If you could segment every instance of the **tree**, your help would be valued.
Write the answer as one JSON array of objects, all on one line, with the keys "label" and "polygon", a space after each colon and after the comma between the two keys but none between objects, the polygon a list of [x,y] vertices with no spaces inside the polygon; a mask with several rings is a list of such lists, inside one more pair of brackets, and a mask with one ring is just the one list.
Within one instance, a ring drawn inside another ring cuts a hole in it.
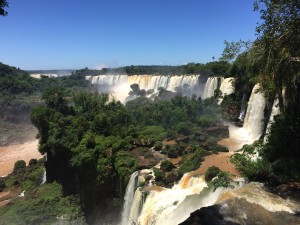
[{"label": "tree", "polygon": [[20,170],[20,169],[24,169],[26,166],[26,162],[23,160],[17,160],[19,161],[15,162],[13,172],[16,172]]},{"label": "tree", "polygon": [[242,52],[246,50],[250,47],[251,43],[250,41],[244,41],[240,40],[236,42],[232,41],[233,42],[229,42],[225,40],[224,42],[225,46],[224,50],[223,51],[222,55],[219,59],[219,61],[231,62],[233,60]]},{"label": "tree", "polygon": [[0,0],[0,15],[5,16],[7,15],[7,10],[6,12],[4,8],[9,6],[8,2],[5,0]]},{"label": "tree", "polygon": [[[282,93],[284,86],[286,89],[285,97],[287,101],[287,107],[289,107],[295,103],[297,84],[297,79],[299,79],[300,63],[300,4],[299,0],[257,0],[254,5],[254,9],[260,12],[261,16],[262,22],[256,29],[259,36],[250,52],[251,60],[256,68],[259,68],[259,72],[262,86],[265,90],[268,87],[273,89],[274,93],[278,94],[279,100],[279,108],[284,112],[283,97]],[[273,85],[271,87],[266,84],[270,83],[271,81]]]}]

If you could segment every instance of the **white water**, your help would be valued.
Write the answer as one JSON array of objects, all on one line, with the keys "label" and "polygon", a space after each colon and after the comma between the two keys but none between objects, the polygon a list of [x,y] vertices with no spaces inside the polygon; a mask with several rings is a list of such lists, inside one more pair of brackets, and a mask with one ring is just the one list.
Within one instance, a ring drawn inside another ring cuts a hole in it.
[{"label": "white water", "polygon": [[130,210],[129,219],[129,221],[137,221],[138,218],[141,212],[143,206],[144,200],[143,193],[140,187],[136,189],[132,203]]},{"label": "white water", "polygon": [[46,183],[46,171],[45,169],[42,175],[42,179],[41,184],[42,185]]},{"label": "white water", "polygon": [[124,203],[122,215],[122,220],[121,225],[128,225],[130,221],[130,217],[129,219],[131,207],[134,196],[135,190],[137,186],[137,177],[139,173],[140,172],[136,171],[131,176],[127,186],[126,191],[124,198]]},{"label": "white water", "polygon": [[[168,218],[172,213],[184,199],[188,196],[193,194],[200,193],[207,185],[205,182],[203,177],[190,177],[189,174],[185,174],[178,184],[174,185],[173,188],[169,189],[165,188],[161,191],[151,190],[148,195],[144,204],[141,214],[137,220],[140,225],[149,225],[154,224],[158,225],[171,224],[176,224],[178,223],[166,222]],[[190,212],[186,215],[188,216]]]},{"label": "white water", "polygon": [[266,133],[265,132],[264,142],[267,142],[269,132],[270,132],[271,125],[274,120],[274,116],[279,114],[280,112],[279,106],[279,102],[278,98],[276,98],[273,103],[272,109],[269,119],[267,126]]},{"label": "white water", "polygon": [[[176,88],[180,88],[191,96],[195,94],[202,97],[203,99],[211,97],[214,95],[214,91],[218,88],[218,77],[212,77],[208,78],[204,88],[203,87],[204,85],[199,82],[200,75],[176,75],[172,76],[154,75],[134,75],[130,76],[124,75],[100,75],[96,76],[86,76],[86,79],[99,86],[99,91],[104,92],[110,92],[120,101],[124,102],[130,90],[131,90],[130,85],[135,84],[139,85],[140,89],[149,90],[154,90],[156,93],[160,87],[170,91],[175,92]],[[219,78],[223,80],[221,86],[221,90],[224,94],[230,94],[234,91],[233,87],[231,83],[233,78]]]},{"label": "white water", "polygon": [[[222,92],[222,96],[224,97],[225,95],[229,95],[235,92],[233,91],[235,90],[233,85],[234,79],[233,77],[228,77],[230,78],[224,78],[226,79],[221,78],[222,81],[220,87],[220,91]],[[222,99],[221,97],[218,102],[218,104],[221,104],[222,100],[223,102],[223,97]]]},{"label": "white water", "polygon": [[288,199],[284,199],[277,195],[271,193],[264,190],[263,184],[259,183],[251,182],[239,188],[233,190],[229,190],[223,193],[219,198],[217,203],[221,203],[229,199],[237,198],[241,198],[252,204],[256,204],[261,206],[267,210],[271,212],[277,212],[284,211],[289,213],[293,213],[297,212],[298,208],[296,203]]},{"label": "white water", "polygon": [[105,86],[110,87],[122,85],[126,85],[126,92],[127,95],[130,90],[130,84],[139,84],[140,89],[151,90],[157,91],[160,86],[170,91],[176,91],[176,87],[184,88],[185,84],[189,86],[192,92],[196,94],[200,94],[199,83],[199,79],[200,75],[183,75],[171,76],[149,75],[134,75],[130,76],[124,75],[100,75],[96,76],[86,76],[86,79],[91,81],[92,84],[96,84],[100,86]]},{"label": "white water", "polygon": [[258,91],[260,87],[259,88],[259,84],[256,84],[253,89],[248,103],[248,106],[245,118],[243,127],[247,130],[249,136],[249,140],[252,144],[253,141],[257,140],[261,137],[263,128],[264,111],[266,103],[265,97],[264,97],[262,93]]},{"label": "white water", "polygon": [[214,96],[214,91],[217,89],[218,85],[218,77],[209,77],[207,81],[205,87],[202,97],[203,97],[203,99],[209,98],[213,96]]}]

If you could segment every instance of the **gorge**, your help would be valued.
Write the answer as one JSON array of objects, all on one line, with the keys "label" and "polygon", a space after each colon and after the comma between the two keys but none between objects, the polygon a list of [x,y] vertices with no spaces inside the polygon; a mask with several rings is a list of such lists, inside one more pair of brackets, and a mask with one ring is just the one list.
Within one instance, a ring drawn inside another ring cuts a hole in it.
[{"label": "gorge", "polygon": [[[215,192],[208,186],[204,179],[204,173],[197,173],[197,171],[184,174],[180,181],[171,188],[158,187],[150,184],[140,188],[140,182],[145,180],[145,172],[137,171],[132,174],[128,184],[124,200],[124,206],[121,225],[139,224],[140,225],[189,224],[183,221],[189,218],[190,214],[197,210],[205,209],[210,210],[210,207],[220,206],[219,214],[224,214],[224,221],[230,222],[230,224],[251,223],[250,219],[233,211],[237,209],[247,207],[251,208],[253,216],[257,214],[259,210],[264,210],[266,215],[276,218],[282,213],[287,215],[277,223],[274,219],[272,224],[289,224],[293,221],[300,221],[300,219],[294,216],[298,209],[299,205],[295,202],[283,199],[275,195],[268,194],[262,184],[258,183],[247,183],[242,179],[238,177],[234,179],[237,183],[233,190],[230,188],[218,188]],[[130,91],[130,84],[138,84],[141,89],[158,91],[160,87],[175,92],[179,89],[189,89],[188,96],[195,95],[204,99],[209,98],[214,96],[215,90],[220,90],[223,97],[234,93],[234,78],[210,77],[201,81],[199,76],[194,75],[174,76],[144,75],[126,76],[128,75],[99,75],[101,76],[85,77],[97,86],[101,87],[106,86],[114,88],[113,92],[117,98],[120,96],[117,91],[124,90]],[[228,161],[231,155],[245,144],[251,144],[264,136],[264,126],[270,126],[274,116],[279,113],[275,100],[274,101],[270,118],[264,118],[266,105],[266,100],[257,83],[253,88],[249,100],[242,127],[238,127],[230,122],[224,122],[229,128],[229,137],[220,141],[221,146],[223,144],[229,148],[229,153],[219,153],[219,155],[228,154]],[[266,222],[266,218],[263,216],[257,218],[257,223]],[[222,103],[223,98],[219,98],[218,104]],[[257,212],[255,208],[258,201],[259,205]],[[238,205],[232,205],[232,201],[236,202]],[[125,100],[124,95],[122,100]]]}]

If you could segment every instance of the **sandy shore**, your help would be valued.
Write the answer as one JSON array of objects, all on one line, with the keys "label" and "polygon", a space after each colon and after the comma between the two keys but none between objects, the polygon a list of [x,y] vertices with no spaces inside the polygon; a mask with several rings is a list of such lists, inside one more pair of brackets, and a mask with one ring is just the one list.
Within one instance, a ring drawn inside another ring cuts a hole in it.
[{"label": "sandy shore", "polygon": [[14,163],[19,160],[23,160],[27,163],[27,165],[30,160],[30,159],[34,158],[38,159],[44,157],[39,153],[38,148],[38,140],[33,140],[35,141],[31,141],[21,144],[15,144],[7,146],[1,147],[0,148],[0,178],[1,176],[5,176],[7,175],[13,171]]}]

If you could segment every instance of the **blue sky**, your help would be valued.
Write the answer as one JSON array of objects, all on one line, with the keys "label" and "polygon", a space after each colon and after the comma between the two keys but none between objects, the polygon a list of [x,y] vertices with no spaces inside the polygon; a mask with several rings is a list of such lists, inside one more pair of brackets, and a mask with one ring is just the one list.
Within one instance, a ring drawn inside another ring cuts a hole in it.
[{"label": "blue sky", "polygon": [[259,14],[253,11],[253,0],[118,0],[53,0],[49,1],[33,0],[8,0],[10,6],[7,10],[8,16],[0,18],[0,62],[25,69],[76,69],[85,67],[94,68],[134,65],[180,65],[190,62],[197,62],[204,63],[212,60],[213,56],[220,58],[224,45],[224,40],[232,41],[245,40],[254,40],[256,23],[259,22]]}]

